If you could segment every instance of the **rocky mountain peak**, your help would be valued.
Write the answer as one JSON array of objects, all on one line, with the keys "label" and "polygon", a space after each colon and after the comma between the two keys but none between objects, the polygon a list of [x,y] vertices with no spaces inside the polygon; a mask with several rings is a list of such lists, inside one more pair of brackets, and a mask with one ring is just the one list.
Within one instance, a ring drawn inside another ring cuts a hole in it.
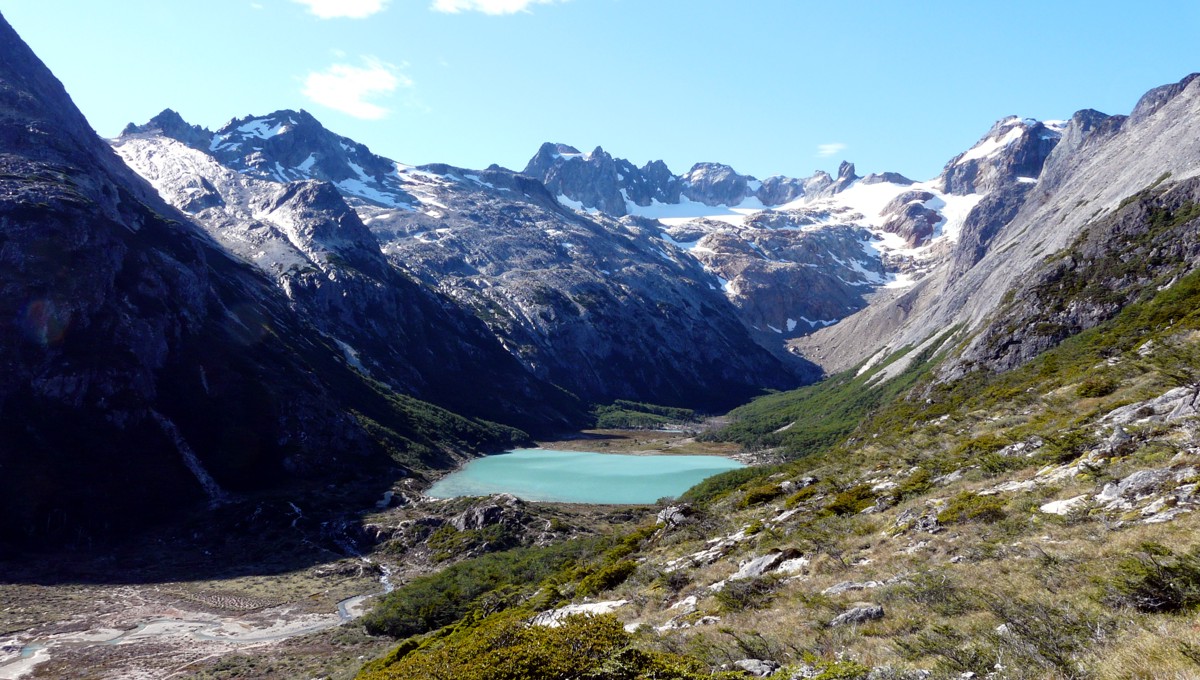
[{"label": "rocky mountain peak", "polygon": [[1075,113],[1061,130],[1059,142],[1045,161],[1039,180],[1044,188],[1051,188],[1057,186],[1063,178],[1070,159],[1076,157],[1081,149],[1098,142],[1118,132],[1127,120],[1127,116],[1111,116],[1092,109],[1085,109]]},{"label": "rocky mountain peak", "polygon": [[881,173],[872,173],[861,179],[863,184],[869,184],[889,183],[904,186],[910,186],[916,182],[899,173],[893,172],[883,172]]},{"label": "rocky mountain peak", "polygon": [[139,126],[130,122],[122,131],[121,136],[125,136],[156,132],[184,143],[193,148],[200,149],[206,149],[211,142],[213,133],[209,130],[200,126],[188,123],[178,112],[168,108],[150,119],[146,124]]},{"label": "rocky mountain peak", "polygon": [[1020,181],[1036,180],[1046,160],[1060,139],[1064,123],[1056,122],[1051,125],[1035,120],[1009,116],[998,121],[981,140],[970,149],[951,160],[943,170],[941,182],[946,193],[961,195],[976,193],[986,193],[1007,184]]},{"label": "rocky mountain peak", "polygon": [[846,161],[842,161],[839,166],[838,175],[831,188],[831,193],[839,193],[847,188],[854,182],[860,178],[856,174],[855,164]]},{"label": "rocky mountain peak", "polygon": [[1132,123],[1137,123],[1151,115],[1190,86],[1195,81],[1200,77],[1200,73],[1192,73],[1175,83],[1165,85],[1154,88],[1145,93],[1139,100],[1129,117]]},{"label": "rocky mountain peak", "polygon": [[754,192],[749,189],[749,182],[756,181],[754,177],[739,174],[730,166],[718,163],[702,162],[694,165],[683,177],[683,195],[692,200],[709,206],[724,205],[737,205]]},{"label": "rocky mountain peak", "polygon": [[232,120],[216,132],[207,151],[228,167],[265,179],[284,181],[301,178],[325,180],[336,183],[351,180],[366,182],[373,178],[377,183],[394,170],[394,164],[373,154],[366,146],[330,132],[306,111],[281,110],[264,116],[253,116]]},{"label": "rocky mountain peak", "polygon": [[538,151],[530,160],[522,172],[528,176],[541,177],[554,166],[556,162],[564,157],[571,157],[580,156],[581,152],[573,146],[559,143],[546,142],[542,144]]}]

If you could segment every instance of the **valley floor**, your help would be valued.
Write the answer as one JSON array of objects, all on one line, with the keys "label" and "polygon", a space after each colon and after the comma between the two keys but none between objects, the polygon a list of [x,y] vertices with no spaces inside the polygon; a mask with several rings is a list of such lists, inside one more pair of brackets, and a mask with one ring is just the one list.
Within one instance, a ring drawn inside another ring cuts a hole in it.
[{"label": "valley floor", "polygon": [[[320,530],[286,503],[276,502],[276,530],[264,536],[218,537],[206,534],[190,545],[186,537],[152,537],[98,554],[84,551],[24,556],[0,564],[0,680],[54,678],[105,679],[354,677],[365,661],[380,656],[396,643],[390,638],[369,636],[355,621],[383,591],[454,562],[458,555],[432,554],[421,528],[441,526],[470,510],[471,499],[424,500],[415,484],[398,486],[392,507],[378,509],[361,519],[368,532],[403,526],[394,537],[374,536],[380,543],[360,556],[350,556],[345,542]],[[646,516],[652,510],[636,506],[546,504],[520,504],[521,529],[555,525],[550,535],[527,534],[519,541],[544,542],[600,533]],[[546,448],[634,453],[732,454],[738,447],[697,442],[688,433],[606,430],[582,432],[578,437],[540,444]],[[469,555],[474,546],[451,547]],[[244,512],[270,515],[259,506]]]}]

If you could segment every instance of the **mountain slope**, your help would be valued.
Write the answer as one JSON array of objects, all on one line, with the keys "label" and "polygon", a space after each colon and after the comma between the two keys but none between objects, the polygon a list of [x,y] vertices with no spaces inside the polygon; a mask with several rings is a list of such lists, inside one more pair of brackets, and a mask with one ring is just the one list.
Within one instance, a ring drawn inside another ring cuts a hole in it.
[{"label": "mountain slope", "polygon": [[0,540],[83,540],[160,522],[207,502],[216,503],[264,489],[295,484],[295,491],[397,474],[398,465],[445,466],[457,455],[503,447],[522,435],[393,395],[351,370],[335,346],[297,317],[265,276],[231,257],[195,225],[166,204],[95,135],[58,82],[6,22],[0,19],[0,247],[4,369],[0,380],[0,506],[6,518]]},{"label": "mountain slope", "polygon": [[971,251],[950,258],[958,265],[941,266],[905,295],[872,307],[836,327],[823,330],[796,345],[802,352],[830,370],[839,370],[905,345],[919,344],[938,329],[961,323],[974,330],[998,306],[1004,292],[1045,258],[1069,244],[1088,224],[1119,209],[1121,201],[1167,176],[1178,181],[1200,173],[1200,143],[1196,128],[1200,123],[1200,85],[1192,75],[1179,83],[1154,90],[1144,96],[1130,117],[1107,117],[1090,110],[1075,114],[1061,133],[1067,142],[1055,148],[1045,160],[1044,170],[1022,201],[998,208],[996,217],[977,221],[989,235],[984,249],[968,238],[958,245]]},{"label": "mountain slope", "polygon": [[[228,233],[227,243],[240,239],[243,255],[270,269],[290,266],[256,242],[254,219],[271,220],[255,207],[284,180],[319,179],[333,183],[369,229],[390,265],[440,293],[481,320],[502,345],[533,377],[559,385],[589,402],[605,402],[620,398],[710,409],[726,408],[766,387],[791,387],[817,375],[806,363],[788,355],[775,356],[755,343],[719,290],[719,282],[695,262],[647,232],[643,223],[580,215],[563,208],[538,181],[500,169],[473,171],[436,165],[413,169],[370,154],[365,148],[322,129],[307,113],[283,111],[263,117],[235,121],[208,136],[168,111],[145,126],[131,126],[117,144],[132,165],[150,179],[179,207],[192,206],[215,234]],[[247,196],[218,206],[196,197],[206,190],[197,175],[213,187],[248,184],[222,171],[221,166],[261,180]],[[362,343],[350,342],[364,362],[372,355]],[[329,333],[341,337],[346,332],[329,327]]]},{"label": "mountain slope", "polygon": [[[582,409],[574,397],[528,374],[520,364],[506,352],[479,321],[388,264],[375,237],[330,183],[308,180],[284,183],[261,179],[229,169],[210,156],[162,134],[176,124],[168,111],[144,128],[153,132],[128,131],[113,144],[118,153],[169,201],[189,214],[230,251],[254,263],[273,279],[308,320],[342,348],[350,362],[399,391],[464,413],[539,432],[559,430],[581,423]],[[481,382],[493,387],[484,393],[476,388]]]}]

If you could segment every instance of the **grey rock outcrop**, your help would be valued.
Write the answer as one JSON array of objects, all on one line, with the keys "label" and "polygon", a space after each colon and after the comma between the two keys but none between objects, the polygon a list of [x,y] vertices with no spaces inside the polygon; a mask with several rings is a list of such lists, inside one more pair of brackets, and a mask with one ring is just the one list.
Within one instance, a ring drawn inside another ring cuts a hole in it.
[{"label": "grey rock outcrop", "polygon": [[899,173],[893,172],[883,172],[881,173],[872,173],[861,179],[862,183],[867,185],[885,183],[907,186],[914,184],[915,182]]},{"label": "grey rock outcrop", "polygon": [[694,512],[690,505],[671,505],[658,512],[656,519],[656,524],[664,526],[669,529],[683,525],[690,521]]},{"label": "grey rock outcrop", "polygon": [[859,625],[870,621],[882,619],[885,614],[884,609],[881,605],[866,603],[858,603],[846,611],[840,614],[830,621],[829,627],[837,627],[847,625]]},{"label": "grey rock outcrop", "polygon": [[755,194],[762,204],[768,206],[777,206],[792,202],[806,195],[810,189],[805,180],[775,175],[762,180],[762,184]]},{"label": "grey rock outcrop", "polygon": [[1123,479],[1119,483],[1106,485],[1096,499],[1101,502],[1110,502],[1120,500],[1134,501],[1157,493],[1173,477],[1171,469],[1149,469],[1136,472]]},{"label": "grey rock outcrop", "polygon": [[489,526],[499,524],[518,525],[524,520],[525,516],[523,509],[524,503],[514,496],[507,494],[497,496],[490,500],[472,506],[450,520],[450,524],[459,531],[481,530]]},{"label": "grey rock outcrop", "polygon": [[752,659],[742,659],[733,662],[733,666],[743,671],[753,677],[768,677],[780,668],[780,664],[770,660]]},{"label": "grey rock outcrop", "polygon": [[867,305],[867,297],[886,276],[881,260],[865,248],[875,237],[865,229],[837,226],[808,231],[800,228],[813,220],[808,214],[799,213],[762,213],[747,220],[744,229],[738,231],[723,229],[715,230],[700,238],[691,253],[708,270],[727,282],[725,292],[746,325],[759,332],[782,337],[795,337],[836,322]]},{"label": "grey rock outcrop", "polygon": [[882,227],[883,230],[901,236],[910,247],[918,247],[926,244],[933,235],[936,227],[944,219],[938,212],[927,207],[926,203],[936,197],[927,191],[909,191],[898,196],[885,206],[881,213],[888,216]]},{"label": "grey rock outcrop", "polygon": [[730,581],[747,579],[760,577],[775,569],[785,561],[798,556],[800,552],[790,549],[788,550],[774,551],[757,557],[751,558],[743,562],[736,573],[729,577]]},{"label": "grey rock outcrop", "polygon": [[[590,153],[583,153],[570,145],[549,142],[542,145],[522,172],[541,181],[554,196],[561,196],[586,208],[619,217],[630,213],[630,205],[646,207],[655,203],[673,205],[685,199],[709,206],[737,206],[752,198],[767,206],[779,206],[809,195],[831,194],[846,188],[856,180],[853,165],[844,162],[837,181],[822,170],[807,178],[772,176],[760,181],[753,176],[741,174],[728,165],[706,162],[694,164],[684,175],[674,175],[661,160],[652,161],[639,168],[627,160],[614,157],[598,147]],[[872,176],[872,182],[891,181],[912,184],[896,172]]]},{"label": "grey rock outcrop", "polygon": [[711,206],[724,205],[738,205],[754,192],[750,191],[749,182],[755,179],[752,177],[740,175],[729,166],[717,163],[698,163],[682,176],[683,187],[682,195],[691,200]]},{"label": "grey rock outcrop", "polygon": [[639,169],[627,160],[614,158],[598,146],[591,154],[584,154],[569,145],[545,143],[528,163],[522,173],[540,179],[553,195],[563,195],[585,207],[619,217],[627,214],[627,200],[641,206],[649,206],[655,201],[662,203],[679,203],[682,183],[661,160],[652,161]]}]

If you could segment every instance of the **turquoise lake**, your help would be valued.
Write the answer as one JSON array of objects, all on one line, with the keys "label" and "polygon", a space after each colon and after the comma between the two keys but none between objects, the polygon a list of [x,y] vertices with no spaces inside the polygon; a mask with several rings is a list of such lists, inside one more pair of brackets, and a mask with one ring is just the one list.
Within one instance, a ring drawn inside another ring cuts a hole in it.
[{"label": "turquoise lake", "polygon": [[543,449],[522,449],[478,459],[437,482],[425,494],[438,498],[509,493],[523,500],[602,504],[650,504],[663,497],[676,497],[705,478],[745,466],[731,459],[714,456],[672,455],[626,455],[560,451]]}]

